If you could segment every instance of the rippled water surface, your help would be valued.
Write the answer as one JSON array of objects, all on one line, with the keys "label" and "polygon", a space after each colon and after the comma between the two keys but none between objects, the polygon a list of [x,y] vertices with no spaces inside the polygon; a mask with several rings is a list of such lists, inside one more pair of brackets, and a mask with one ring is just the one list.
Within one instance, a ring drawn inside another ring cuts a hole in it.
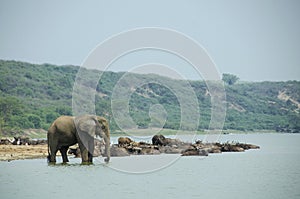
[{"label": "rippled water surface", "polygon": [[[104,164],[102,158],[95,158],[92,166],[80,165],[80,159],[71,158],[70,163],[66,165],[60,164],[49,166],[45,159],[29,160],[21,160],[9,162],[0,162],[0,198],[6,199],[13,198],[116,198],[120,199],[129,198],[218,198],[263,198],[281,198],[300,198],[300,135],[292,134],[243,134],[239,135],[222,135],[220,141],[237,141],[256,144],[261,146],[261,150],[252,150],[242,153],[233,153],[211,154],[207,157],[180,157],[176,155],[134,156],[119,158],[112,158],[108,165]],[[164,169],[157,169],[163,165]],[[144,170],[148,172],[141,174]]]}]

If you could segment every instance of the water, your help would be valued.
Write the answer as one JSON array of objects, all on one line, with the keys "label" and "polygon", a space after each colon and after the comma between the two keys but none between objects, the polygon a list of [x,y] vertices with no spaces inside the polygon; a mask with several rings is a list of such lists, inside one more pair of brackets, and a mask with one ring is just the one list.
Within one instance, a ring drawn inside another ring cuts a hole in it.
[{"label": "water", "polygon": [[[48,166],[45,159],[29,160],[21,160],[9,162],[0,162],[0,198],[6,199],[13,198],[109,198],[152,198],[225,198],[264,198],[286,198],[293,199],[300,198],[300,135],[296,134],[243,134],[241,135],[222,135],[220,139],[224,141],[238,141],[256,144],[261,146],[261,150],[252,150],[242,153],[233,153],[211,154],[207,158],[195,157],[183,157],[179,158],[175,155],[141,156],[134,156],[122,158],[112,158],[110,165],[103,164],[103,159],[97,157],[94,165],[86,166],[80,165],[80,159],[71,159],[68,165],[58,164],[54,166]],[[135,174],[117,171],[111,167],[129,169],[121,166],[127,162],[131,167],[138,160],[151,162],[154,166],[156,161],[162,161],[169,157],[176,158],[174,163],[162,169],[144,174]]]}]

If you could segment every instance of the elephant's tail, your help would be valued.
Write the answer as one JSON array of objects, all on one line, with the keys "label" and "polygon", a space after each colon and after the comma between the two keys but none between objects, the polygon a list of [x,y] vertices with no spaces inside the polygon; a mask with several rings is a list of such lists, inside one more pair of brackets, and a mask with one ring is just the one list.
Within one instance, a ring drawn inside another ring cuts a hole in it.
[{"label": "elephant's tail", "polygon": [[51,158],[50,148],[49,141],[49,133],[47,133],[47,138],[48,152],[47,161],[50,162]]}]

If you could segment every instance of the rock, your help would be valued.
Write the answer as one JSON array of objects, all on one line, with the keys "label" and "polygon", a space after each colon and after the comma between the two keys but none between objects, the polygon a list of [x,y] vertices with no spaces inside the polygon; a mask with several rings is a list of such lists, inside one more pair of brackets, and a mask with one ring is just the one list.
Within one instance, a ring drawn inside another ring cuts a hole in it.
[{"label": "rock", "polygon": [[140,147],[141,144],[138,142],[132,141],[130,144],[131,146],[136,147]]},{"label": "rock", "polygon": [[195,149],[189,149],[185,151],[184,151],[181,153],[183,157],[184,156],[208,156],[208,150],[206,149],[199,149],[193,148]]},{"label": "rock", "polygon": [[38,145],[43,145],[48,144],[48,143],[47,139],[38,139],[37,142]]},{"label": "rock", "polygon": [[129,154],[127,150],[125,148],[119,147],[116,145],[112,145],[110,151],[111,149],[111,156],[114,157],[118,157],[129,156]]},{"label": "rock", "polygon": [[156,155],[160,154],[160,152],[157,148],[156,150],[153,146],[153,148],[143,148],[140,154],[143,155]]},{"label": "rock", "polygon": [[127,151],[131,154],[136,155],[140,154],[142,150],[142,148],[140,147],[128,146],[130,147],[126,147]]},{"label": "rock", "polygon": [[258,149],[261,147],[252,144],[238,143],[236,143],[237,146],[242,148],[246,150],[251,149]]},{"label": "rock", "polygon": [[176,139],[166,138],[166,145],[175,146],[180,146],[185,144],[187,144],[183,142],[178,139]]},{"label": "rock", "polygon": [[200,156],[208,156],[208,151],[205,149],[198,149],[198,152]]},{"label": "rock", "polygon": [[219,149],[213,149],[208,153],[221,153],[223,152]]},{"label": "rock", "polygon": [[176,147],[176,148],[169,146],[165,146],[160,148],[160,152],[168,154],[177,154],[181,153],[182,150]]},{"label": "rock", "polygon": [[182,152],[182,156],[198,156],[199,154],[198,150],[189,150]]},{"label": "rock", "polygon": [[221,151],[224,152],[241,152],[245,151],[245,149],[235,144],[232,144],[226,143],[221,147]]},{"label": "rock", "polygon": [[245,150],[245,149],[241,147],[236,146],[234,147],[233,147],[231,151],[234,152],[244,152]]},{"label": "rock", "polygon": [[94,139],[94,148],[93,157],[98,157],[102,155],[103,154],[105,154],[105,144],[103,139],[99,140],[98,139]]}]

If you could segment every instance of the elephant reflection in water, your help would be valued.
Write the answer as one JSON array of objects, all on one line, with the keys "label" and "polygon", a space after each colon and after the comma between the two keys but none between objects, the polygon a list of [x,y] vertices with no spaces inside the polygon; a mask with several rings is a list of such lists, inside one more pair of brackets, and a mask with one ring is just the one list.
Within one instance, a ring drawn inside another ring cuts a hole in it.
[{"label": "elephant reflection in water", "polygon": [[81,153],[82,163],[92,163],[93,154],[94,148],[94,137],[99,136],[104,139],[105,145],[105,162],[109,162],[110,158],[110,135],[109,124],[107,120],[103,117],[91,115],[85,115],[76,117],[68,116],[61,116],[56,119],[52,124],[49,129],[47,134],[48,146],[48,160],[51,164],[56,162],[56,154],[58,150],[61,152],[62,158],[64,163],[69,161],[67,155],[68,147],[78,143]]}]

